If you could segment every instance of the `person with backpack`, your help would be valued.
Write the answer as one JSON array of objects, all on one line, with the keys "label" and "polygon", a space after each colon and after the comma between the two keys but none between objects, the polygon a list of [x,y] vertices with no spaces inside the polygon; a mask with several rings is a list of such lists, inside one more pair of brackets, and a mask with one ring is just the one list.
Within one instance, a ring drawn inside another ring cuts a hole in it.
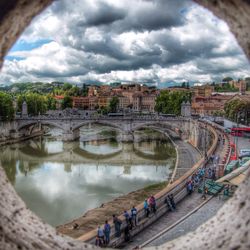
[{"label": "person with backpack", "polygon": [[129,217],[130,217],[128,212],[125,210],[123,214],[124,217],[126,221],[127,225],[129,225]]},{"label": "person with backpack", "polygon": [[110,225],[106,219],[105,223],[104,228],[105,241],[106,245],[108,245],[110,241],[111,226]]},{"label": "person with backpack", "polygon": [[104,233],[103,229],[99,226],[98,227],[96,239],[96,246],[103,246],[105,244]]}]

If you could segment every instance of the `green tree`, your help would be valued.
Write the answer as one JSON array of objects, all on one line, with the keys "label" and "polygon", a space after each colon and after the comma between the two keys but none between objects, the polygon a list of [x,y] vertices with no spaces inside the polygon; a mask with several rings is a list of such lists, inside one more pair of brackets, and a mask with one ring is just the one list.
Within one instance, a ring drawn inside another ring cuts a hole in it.
[{"label": "green tree", "polygon": [[98,113],[103,114],[101,115],[105,115],[108,114],[109,110],[107,107],[105,107],[101,106],[98,110]]},{"label": "green tree", "polygon": [[238,114],[242,114],[244,117],[245,123],[248,123],[249,118],[247,114],[250,109],[250,102],[245,102],[239,99],[235,99],[226,103],[224,107],[225,115],[228,118],[233,121],[237,122],[237,118]]},{"label": "green tree", "polygon": [[88,94],[88,88],[86,84],[84,83],[82,87],[82,96],[87,96]]},{"label": "green tree", "polygon": [[226,77],[222,79],[222,82],[228,82],[233,80],[234,79],[230,77]]},{"label": "green tree", "polygon": [[9,120],[13,119],[14,115],[14,109],[12,100],[12,96],[6,93],[2,92],[0,92],[0,119],[5,120]]},{"label": "green tree", "polygon": [[109,108],[110,112],[116,112],[118,107],[119,102],[119,98],[116,96],[114,97],[112,97],[109,103]]},{"label": "green tree", "polygon": [[72,86],[67,92],[66,90],[67,95],[72,96],[80,96],[81,94],[81,89],[80,88],[76,86]]},{"label": "green tree", "polygon": [[37,93],[33,93],[29,92],[22,95],[17,96],[18,111],[22,112],[21,111],[23,102],[26,101],[28,110],[28,114],[33,115],[43,114],[47,111],[48,107],[48,102],[46,96]]},{"label": "green tree", "polygon": [[56,101],[54,97],[52,96],[54,95],[48,94],[46,97],[47,105],[47,109],[50,110],[55,110],[56,108]]},{"label": "green tree", "polygon": [[62,109],[68,108],[72,108],[73,104],[73,100],[72,97],[67,95],[67,96],[64,97],[62,103]]},{"label": "green tree", "polygon": [[181,111],[181,103],[184,101],[191,101],[191,92],[178,91],[172,92],[165,90],[166,91],[161,91],[160,95],[156,98],[156,103],[155,110],[160,113],[171,114],[180,115]]},{"label": "green tree", "polygon": [[70,83],[64,83],[62,88],[64,91],[69,90],[73,87],[72,86]]}]

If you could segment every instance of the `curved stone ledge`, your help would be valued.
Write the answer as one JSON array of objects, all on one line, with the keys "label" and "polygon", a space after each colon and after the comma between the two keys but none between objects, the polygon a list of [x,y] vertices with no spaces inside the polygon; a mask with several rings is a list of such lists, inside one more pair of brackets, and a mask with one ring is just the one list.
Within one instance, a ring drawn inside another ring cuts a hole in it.
[{"label": "curved stone ledge", "polygon": [[[66,237],[57,235],[54,229],[44,223],[32,213],[28,211],[23,203],[7,180],[2,168],[0,166],[0,187],[1,191],[0,204],[0,245],[2,249],[79,249],[92,248],[92,246],[80,242],[74,241]],[[250,249],[250,192],[249,171],[248,177],[240,186],[233,197],[223,207],[215,217],[200,227],[194,232],[166,244],[157,248],[166,249]],[[52,0],[2,0],[0,4],[0,68],[4,57],[17,38],[32,19],[36,15],[52,2]],[[250,3],[246,0],[194,0],[198,3],[210,9],[218,16],[226,21],[249,59],[250,57],[250,34],[249,30],[250,16]]]}]

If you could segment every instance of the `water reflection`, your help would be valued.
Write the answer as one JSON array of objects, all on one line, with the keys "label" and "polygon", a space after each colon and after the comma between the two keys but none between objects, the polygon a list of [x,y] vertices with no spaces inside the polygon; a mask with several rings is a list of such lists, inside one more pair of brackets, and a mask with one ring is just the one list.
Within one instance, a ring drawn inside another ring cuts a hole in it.
[{"label": "water reflection", "polygon": [[21,197],[26,202],[27,206],[47,222],[53,226],[64,223],[76,217],[80,216],[86,211],[112,199],[118,196],[157,182],[162,181],[167,179],[170,173],[169,169],[173,162],[173,158],[170,157],[173,149],[169,142],[151,141],[140,143],[119,143],[112,140],[106,140],[86,142],[69,142],[65,143],[51,139],[43,139],[40,138],[28,141],[0,148],[0,155],[1,163],[4,167],[8,177]]}]

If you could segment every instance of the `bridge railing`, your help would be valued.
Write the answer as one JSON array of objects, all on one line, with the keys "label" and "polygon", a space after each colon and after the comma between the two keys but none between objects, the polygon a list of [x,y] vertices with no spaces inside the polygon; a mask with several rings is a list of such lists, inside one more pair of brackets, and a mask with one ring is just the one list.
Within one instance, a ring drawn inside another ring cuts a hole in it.
[{"label": "bridge railing", "polygon": [[[181,177],[161,191],[155,195],[157,207],[157,213],[149,218],[145,218],[143,206],[143,202],[136,207],[138,212],[137,218],[138,220],[138,226],[131,231],[131,236],[135,235],[141,231],[146,227],[155,221],[166,212],[169,211],[165,203],[165,199],[169,194],[173,194],[176,202],[181,201],[187,194],[186,185],[187,181],[191,179],[192,176],[198,169],[203,168],[210,157],[216,149],[218,141],[218,135],[216,129],[222,132],[221,128],[214,126],[207,124],[207,129],[210,131],[214,138],[213,142],[207,153],[208,158],[201,158],[196,164]],[[86,234],[85,234],[78,238],[80,240],[93,244],[95,243],[96,234],[96,230],[93,230]],[[112,227],[111,241],[110,246],[113,247],[119,246],[120,244],[124,242],[124,236],[118,237],[120,238],[115,238],[114,226],[111,221]],[[125,229],[126,223],[122,215],[118,217],[123,221],[121,230]]]},{"label": "bridge railing", "polygon": [[48,115],[50,116],[45,115],[42,115],[38,116],[18,117],[17,116],[15,120],[55,120],[59,119],[62,120],[88,120],[92,121],[99,120],[129,120],[133,121],[133,120],[137,121],[141,120],[158,121],[156,120],[163,121],[175,121],[186,120],[182,117],[166,117],[154,115],[152,116],[121,116],[117,117],[107,116],[95,116],[75,115],[66,116],[60,115]]}]

